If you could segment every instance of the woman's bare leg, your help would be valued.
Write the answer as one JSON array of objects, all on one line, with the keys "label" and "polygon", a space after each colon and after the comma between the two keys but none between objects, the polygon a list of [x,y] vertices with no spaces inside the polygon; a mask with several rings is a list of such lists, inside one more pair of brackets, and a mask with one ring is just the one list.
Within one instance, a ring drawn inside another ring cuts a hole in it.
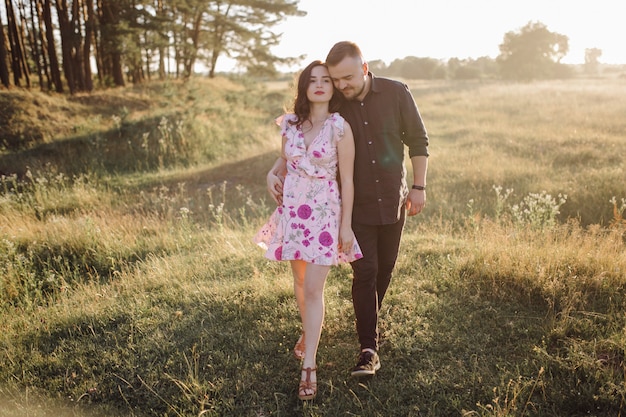
[{"label": "woman's bare leg", "polygon": [[[306,312],[303,322],[306,336],[305,341],[305,355],[302,368],[304,369],[309,368],[316,369],[316,358],[325,312],[324,289],[326,280],[330,267],[326,266],[311,264],[306,264],[306,269],[304,281],[304,303]],[[311,372],[311,381],[316,382],[316,374]],[[306,378],[306,372],[302,371],[302,378]]]},{"label": "woman's bare leg", "polygon": [[[304,337],[304,322],[306,314],[305,297],[304,287],[306,268],[306,262],[294,260],[296,261],[291,261],[292,272],[294,280],[294,293],[302,325],[302,330],[303,334],[299,337]],[[305,351],[304,345],[300,345],[304,347],[297,350]],[[294,355],[299,356],[294,347]],[[300,342],[300,339],[298,339],[297,346]]]}]

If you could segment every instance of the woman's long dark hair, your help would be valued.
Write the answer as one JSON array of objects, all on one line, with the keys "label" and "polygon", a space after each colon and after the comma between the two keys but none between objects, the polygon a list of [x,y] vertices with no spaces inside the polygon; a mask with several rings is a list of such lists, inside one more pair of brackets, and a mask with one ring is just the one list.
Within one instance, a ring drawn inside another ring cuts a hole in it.
[{"label": "woman's long dark hair", "polygon": [[[289,122],[297,126],[301,126],[303,122],[310,118],[310,104],[307,95],[307,90],[310,82],[312,69],[319,66],[327,67],[321,60],[315,60],[305,67],[301,72],[298,79],[296,96],[294,102],[293,111],[296,116],[295,121]],[[333,113],[339,110],[340,104],[340,100],[337,95],[333,90],[333,95],[329,103],[329,112]]]}]

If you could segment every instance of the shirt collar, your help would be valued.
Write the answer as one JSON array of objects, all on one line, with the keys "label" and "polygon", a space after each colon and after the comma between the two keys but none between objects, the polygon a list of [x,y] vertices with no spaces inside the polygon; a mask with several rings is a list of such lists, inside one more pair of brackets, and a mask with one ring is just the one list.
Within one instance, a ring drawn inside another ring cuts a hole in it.
[{"label": "shirt collar", "polygon": [[368,71],[368,77],[370,77],[371,83],[370,87],[370,91],[373,92],[377,93],[380,92],[380,87],[376,77],[372,72]]}]

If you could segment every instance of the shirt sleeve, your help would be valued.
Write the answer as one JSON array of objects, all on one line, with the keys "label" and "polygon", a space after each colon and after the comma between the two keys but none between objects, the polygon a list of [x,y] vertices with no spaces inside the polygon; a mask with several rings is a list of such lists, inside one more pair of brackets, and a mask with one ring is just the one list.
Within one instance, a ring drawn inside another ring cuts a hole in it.
[{"label": "shirt sleeve", "polygon": [[403,138],[403,142],[408,146],[409,152],[409,157],[418,156],[429,156],[428,148],[429,142],[429,138],[425,126],[418,108],[408,86],[403,84],[404,89],[400,94],[400,106],[402,118]]}]

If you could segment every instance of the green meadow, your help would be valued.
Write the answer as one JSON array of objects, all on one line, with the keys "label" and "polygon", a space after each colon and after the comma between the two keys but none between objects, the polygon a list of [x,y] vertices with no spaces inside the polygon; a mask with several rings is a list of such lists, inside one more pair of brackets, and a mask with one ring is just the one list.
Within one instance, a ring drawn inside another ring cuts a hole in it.
[{"label": "green meadow", "polygon": [[291,101],[290,83],[261,83],[243,79],[217,78],[153,83],[68,97],[16,90],[0,92],[0,176],[0,416],[174,417],[209,416],[498,416],[626,416],[626,137],[626,80],[614,78],[522,83],[485,82],[409,82],[431,137],[427,201],[425,213],[408,219],[394,278],[381,310],[381,370],[371,379],[355,380],[348,375],[359,353],[350,294],[351,270],[346,265],[332,268],[326,287],[326,317],[318,357],[318,399],[306,402],[297,400],[299,365],[290,353],[300,331],[289,264],[268,261],[250,239],[274,208],[265,188],[265,174],[281,150],[275,119]]}]

